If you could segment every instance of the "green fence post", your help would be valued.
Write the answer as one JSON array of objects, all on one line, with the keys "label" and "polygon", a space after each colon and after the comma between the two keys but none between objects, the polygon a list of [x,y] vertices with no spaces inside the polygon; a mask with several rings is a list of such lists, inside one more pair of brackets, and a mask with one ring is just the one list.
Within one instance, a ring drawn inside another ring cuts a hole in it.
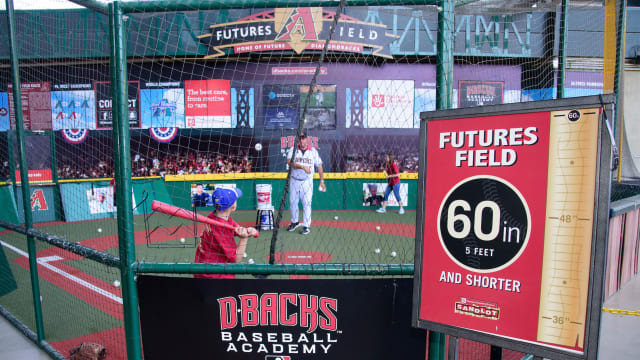
[{"label": "green fence post", "polygon": [[[14,109],[18,150],[23,201],[23,205],[25,224],[26,229],[32,229],[33,223],[30,203],[30,191],[25,146],[25,134],[22,110],[21,93],[21,85],[19,75],[19,66],[16,42],[15,41],[15,21],[13,4],[13,0],[6,0],[8,30],[10,47],[11,76],[13,89]],[[45,339],[38,277],[35,238],[27,234],[27,243],[29,258],[30,275],[37,337],[39,343]]]},{"label": "green fence post", "polygon": [[568,31],[567,29],[568,5],[569,0],[562,0],[561,13],[559,35],[559,57],[558,62],[559,70],[558,68],[557,89],[557,99],[565,98],[565,91],[566,69],[566,51],[567,35]]},{"label": "green fence post", "polygon": [[438,15],[438,35],[436,63],[436,108],[439,110],[446,109],[450,109],[452,105],[453,89],[453,65],[454,59],[453,55],[454,43],[454,7],[453,0],[438,0],[438,6],[440,7]]},{"label": "green fence post", "polygon": [[135,273],[131,266],[135,261],[135,248],[133,224],[131,167],[130,150],[127,67],[126,58],[126,38],[124,20],[124,14],[120,7],[120,2],[116,1],[109,4],[110,34],[110,64],[113,111],[112,122],[116,177],[117,218],[121,277],[127,356],[129,360],[138,360],[142,359],[138,306],[138,299],[135,281]]},{"label": "green fence post", "polygon": [[[438,6],[440,7],[438,17],[438,33],[436,71],[436,106],[437,110],[450,109],[453,103],[452,99],[453,95],[453,67],[454,59],[453,55],[454,43],[454,5],[453,0],[438,0]],[[437,360],[444,359],[445,355],[445,344],[446,338],[445,334],[432,331],[429,331],[428,356],[428,360]]]},{"label": "green fence post", "polygon": [[[616,46],[616,61],[614,77],[614,94],[616,94],[616,101],[617,109],[621,109],[621,95],[620,95],[622,79],[624,71],[625,55],[626,20],[626,16],[627,0],[620,0],[616,11],[618,15],[616,29],[617,27]],[[623,116],[623,111],[616,111],[615,119],[613,119],[613,131],[615,135],[620,128]],[[620,136],[622,135],[622,131],[620,129]],[[621,136],[618,141],[621,142]],[[621,167],[619,167],[620,172]]]}]

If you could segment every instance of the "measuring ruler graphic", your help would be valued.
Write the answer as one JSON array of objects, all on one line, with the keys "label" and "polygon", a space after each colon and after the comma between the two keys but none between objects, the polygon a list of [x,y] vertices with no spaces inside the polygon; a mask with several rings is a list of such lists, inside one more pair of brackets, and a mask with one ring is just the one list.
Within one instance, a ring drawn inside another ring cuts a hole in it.
[{"label": "measuring ruler graphic", "polygon": [[593,230],[594,202],[597,165],[599,108],[551,112],[545,229],[537,339],[542,342],[584,349],[584,339],[587,304],[591,247]]}]

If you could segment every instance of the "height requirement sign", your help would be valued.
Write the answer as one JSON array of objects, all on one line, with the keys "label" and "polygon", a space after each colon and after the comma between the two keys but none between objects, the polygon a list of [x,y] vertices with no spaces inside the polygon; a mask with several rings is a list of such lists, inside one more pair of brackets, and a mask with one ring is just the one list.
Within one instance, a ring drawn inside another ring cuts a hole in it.
[{"label": "height requirement sign", "polygon": [[421,185],[423,205],[416,238],[416,283],[414,287],[414,325],[465,337],[471,335],[482,341],[542,355],[556,354],[581,358],[585,355],[589,329],[593,267],[593,250],[598,186],[601,108],[595,100],[588,107],[558,106],[559,102],[546,102],[529,111],[513,105],[495,106],[499,112],[478,116],[468,109],[443,112],[448,118],[431,120],[423,124],[421,152],[426,158]]}]

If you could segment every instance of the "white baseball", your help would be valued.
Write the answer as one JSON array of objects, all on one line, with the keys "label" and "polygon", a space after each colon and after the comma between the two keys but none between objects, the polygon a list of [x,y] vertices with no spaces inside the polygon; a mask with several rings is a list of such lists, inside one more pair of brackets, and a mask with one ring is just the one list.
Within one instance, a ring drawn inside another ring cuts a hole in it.
[{"label": "white baseball", "polygon": [[102,232],[102,230],[103,229],[99,228],[98,227],[97,232],[101,233],[99,232]]},{"label": "white baseball", "polygon": [[340,217],[336,216],[335,215],[334,220],[338,220],[339,218]]},{"label": "white baseball", "polygon": [[394,257],[396,257],[397,254],[394,250],[392,253],[391,251],[391,256]]},{"label": "white baseball", "polygon": [[253,264],[254,262],[254,261],[251,257],[248,261],[249,264]]},{"label": "white baseball", "polygon": [[257,151],[261,151],[262,149],[262,144],[260,143],[256,143],[255,146],[255,150]]},{"label": "white baseball", "polygon": [[380,249],[378,248],[377,248],[374,250],[376,254],[379,254],[380,253]]},{"label": "white baseball", "polygon": [[115,280],[114,279],[113,284],[115,287],[119,287],[120,286],[120,282],[119,280]]},{"label": "white baseball", "polygon": [[185,238],[180,238],[180,242],[183,243],[185,243]]},{"label": "white baseball", "polygon": [[380,230],[380,226],[376,226],[376,230]]}]

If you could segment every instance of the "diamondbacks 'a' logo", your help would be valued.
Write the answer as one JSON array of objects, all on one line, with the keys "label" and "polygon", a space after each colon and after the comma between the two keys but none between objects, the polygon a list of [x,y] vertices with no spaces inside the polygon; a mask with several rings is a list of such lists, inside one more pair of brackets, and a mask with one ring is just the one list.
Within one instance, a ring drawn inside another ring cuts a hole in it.
[{"label": "diamondbacks 'a' logo", "polygon": [[322,30],[323,21],[322,20],[322,8],[318,7],[300,7],[298,8],[287,8],[275,9],[275,24],[276,36],[275,41],[286,41],[296,53],[300,54],[308,45],[304,42],[319,41],[319,35]]},{"label": "diamondbacks 'a' logo", "polygon": [[42,190],[41,189],[37,189],[35,190],[34,190],[31,196],[30,203],[31,201],[31,209],[32,211],[37,210],[48,210],[48,206],[44,195]]},{"label": "diamondbacks 'a' logo", "polygon": [[380,94],[378,95],[372,94],[372,107],[384,107],[385,105],[385,96],[384,94]]}]

